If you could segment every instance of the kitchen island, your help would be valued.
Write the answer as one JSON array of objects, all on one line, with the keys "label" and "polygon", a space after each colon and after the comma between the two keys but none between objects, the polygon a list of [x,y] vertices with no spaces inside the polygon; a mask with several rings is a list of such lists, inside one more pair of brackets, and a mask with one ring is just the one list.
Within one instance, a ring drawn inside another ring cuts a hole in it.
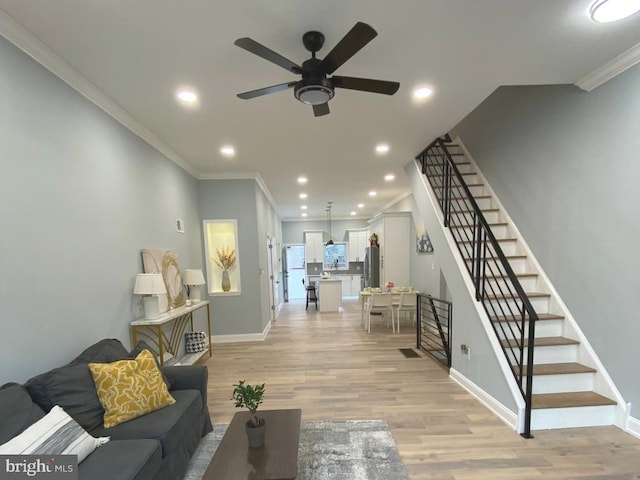
[{"label": "kitchen island", "polygon": [[341,306],[342,290],[342,281],[339,279],[333,279],[330,278],[326,279],[320,279],[318,282],[318,292],[319,312],[338,312]]}]

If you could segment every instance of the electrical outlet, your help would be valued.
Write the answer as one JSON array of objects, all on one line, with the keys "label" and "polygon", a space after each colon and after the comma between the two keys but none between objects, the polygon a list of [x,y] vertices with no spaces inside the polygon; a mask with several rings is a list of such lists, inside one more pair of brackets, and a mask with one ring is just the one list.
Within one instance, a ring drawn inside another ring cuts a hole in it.
[{"label": "electrical outlet", "polygon": [[471,350],[469,346],[465,344],[461,344],[460,349],[462,354],[467,356],[467,359],[470,360],[471,356]]}]

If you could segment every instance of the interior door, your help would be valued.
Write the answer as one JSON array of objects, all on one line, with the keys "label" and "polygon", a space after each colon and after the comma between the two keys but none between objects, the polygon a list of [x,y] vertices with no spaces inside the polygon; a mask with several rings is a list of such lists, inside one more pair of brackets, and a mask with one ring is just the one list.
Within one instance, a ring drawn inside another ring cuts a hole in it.
[{"label": "interior door", "polygon": [[305,285],[301,282],[306,276],[305,251],[305,244],[285,244],[286,270],[284,273],[287,278],[287,285],[288,299],[304,299],[306,295]]},{"label": "interior door", "polygon": [[271,313],[271,320],[275,321],[279,315],[278,302],[278,291],[279,281],[278,281],[276,264],[277,258],[277,245],[274,245],[272,239],[267,239],[267,263],[269,286],[269,302]]}]

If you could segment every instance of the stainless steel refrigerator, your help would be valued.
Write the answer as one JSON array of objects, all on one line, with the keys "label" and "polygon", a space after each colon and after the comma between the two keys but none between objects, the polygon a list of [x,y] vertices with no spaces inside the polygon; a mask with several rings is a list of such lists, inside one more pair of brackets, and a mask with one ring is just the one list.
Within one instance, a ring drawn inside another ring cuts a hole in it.
[{"label": "stainless steel refrigerator", "polygon": [[364,273],[364,288],[370,287],[373,288],[380,287],[380,256],[379,247],[367,247],[365,250]]}]

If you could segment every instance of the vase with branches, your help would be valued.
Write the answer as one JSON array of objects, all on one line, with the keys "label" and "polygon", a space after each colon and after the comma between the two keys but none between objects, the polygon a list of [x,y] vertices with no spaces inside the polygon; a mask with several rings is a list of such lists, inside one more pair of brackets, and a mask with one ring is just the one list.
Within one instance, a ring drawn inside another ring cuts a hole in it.
[{"label": "vase with branches", "polygon": [[223,246],[216,249],[216,256],[211,258],[212,262],[217,266],[222,269],[222,289],[224,292],[228,292],[231,286],[228,270],[236,264],[236,250],[228,246]]}]

